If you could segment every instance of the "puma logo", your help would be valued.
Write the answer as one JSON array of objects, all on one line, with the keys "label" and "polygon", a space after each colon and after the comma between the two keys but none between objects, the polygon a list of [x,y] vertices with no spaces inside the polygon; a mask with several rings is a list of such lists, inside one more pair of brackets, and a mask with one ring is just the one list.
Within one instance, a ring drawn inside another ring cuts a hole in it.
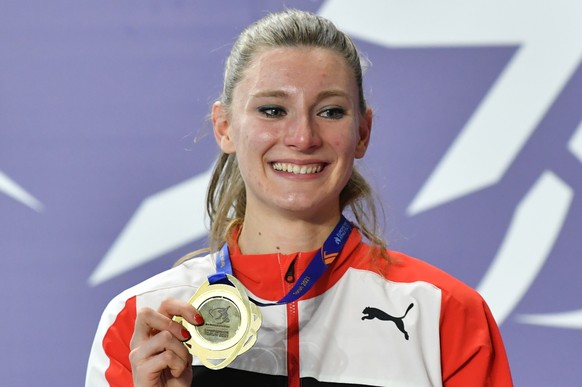
[{"label": "puma logo", "polygon": [[412,302],[408,307],[406,311],[403,316],[399,317],[394,317],[377,308],[371,307],[366,307],[363,311],[364,316],[362,316],[361,320],[370,320],[376,318],[383,321],[390,321],[394,322],[397,328],[403,333],[406,340],[409,340],[409,335],[405,328],[403,320],[414,305]]}]

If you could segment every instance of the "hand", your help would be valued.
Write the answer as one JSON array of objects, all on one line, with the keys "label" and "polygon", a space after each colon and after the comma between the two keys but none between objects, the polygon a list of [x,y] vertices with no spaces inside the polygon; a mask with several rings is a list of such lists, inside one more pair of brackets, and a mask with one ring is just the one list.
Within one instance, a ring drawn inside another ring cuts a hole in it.
[{"label": "hand", "polygon": [[164,300],[157,311],[150,308],[141,309],[137,315],[134,333],[130,345],[130,353],[129,357],[132,369],[134,387],[173,387],[190,386],[192,379],[192,356],[182,343],[190,338],[190,333],[180,324],[172,320],[172,316],[181,316],[193,325],[200,325],[204,323],[203,319],[196,309],[188,303],[175,299]]}]

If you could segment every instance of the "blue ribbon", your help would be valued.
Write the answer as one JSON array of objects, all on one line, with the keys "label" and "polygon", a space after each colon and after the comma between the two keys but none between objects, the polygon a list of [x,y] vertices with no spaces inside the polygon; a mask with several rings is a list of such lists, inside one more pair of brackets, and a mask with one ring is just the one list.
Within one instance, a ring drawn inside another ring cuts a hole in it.
[{"label": "blue ribbon", "polygon": [[[342,250],[350,234],[353,227],[351,223],[342,215],[340,220],[334,229],[324,243],[322,247],[316,254],[290,291],[280,300],[274,303],[263,304],[255,301],[255,303],[261,306],[276,305],[286,304],[295,301],[307,293],[325,272],[330,264],[332,263]],[[227,279],[226,274],[232,275],[232,267],[227,244],[224,244],[218,254],[216,262],[216,273],[208,277],[209,284],[224,284],[231,285],[230,281]]]}]

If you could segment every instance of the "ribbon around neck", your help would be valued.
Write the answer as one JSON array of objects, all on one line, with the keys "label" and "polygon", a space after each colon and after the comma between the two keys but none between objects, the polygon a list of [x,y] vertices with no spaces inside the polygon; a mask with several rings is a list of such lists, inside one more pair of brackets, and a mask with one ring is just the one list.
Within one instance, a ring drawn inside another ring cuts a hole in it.
[{"label": "ribbon around neck", "polygon": [[[254,300],[255,304],[262,306],[279,305],[287,304],[295,301],[307,293],[325,272],[329,266],[339,254],[347,241],[353,227],[351,223],[342,215],[337,225],[325,241],[323,245],[317,252],[305,270],[297,280],[292,288],[283,298],[276,302],[272,303],[261,303]],[[227,244],[225,243],[219,252],[216,261],[216,273],[207,277],[210,284],[223,284],[232,285],[227,278],[226,274],[233,275],[231,260]]]}]

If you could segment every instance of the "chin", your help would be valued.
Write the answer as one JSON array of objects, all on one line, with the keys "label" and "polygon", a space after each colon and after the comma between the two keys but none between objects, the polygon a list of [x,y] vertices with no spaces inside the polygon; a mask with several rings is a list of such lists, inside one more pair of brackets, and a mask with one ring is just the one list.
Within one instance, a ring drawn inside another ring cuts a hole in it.
[{"label": "chin", "polygon": [[[317,200],[311,195],[300,195],[302,197],[294,196],[275,204],[283,210],[293,213],[295,213],[300,217],[304,218],[305,216],[312,217],[323,211],[328,212],[331,205],[326,205],[326,201]],[[334,200],[334,207],[340,204],[335,204],[336,200]]]}]

